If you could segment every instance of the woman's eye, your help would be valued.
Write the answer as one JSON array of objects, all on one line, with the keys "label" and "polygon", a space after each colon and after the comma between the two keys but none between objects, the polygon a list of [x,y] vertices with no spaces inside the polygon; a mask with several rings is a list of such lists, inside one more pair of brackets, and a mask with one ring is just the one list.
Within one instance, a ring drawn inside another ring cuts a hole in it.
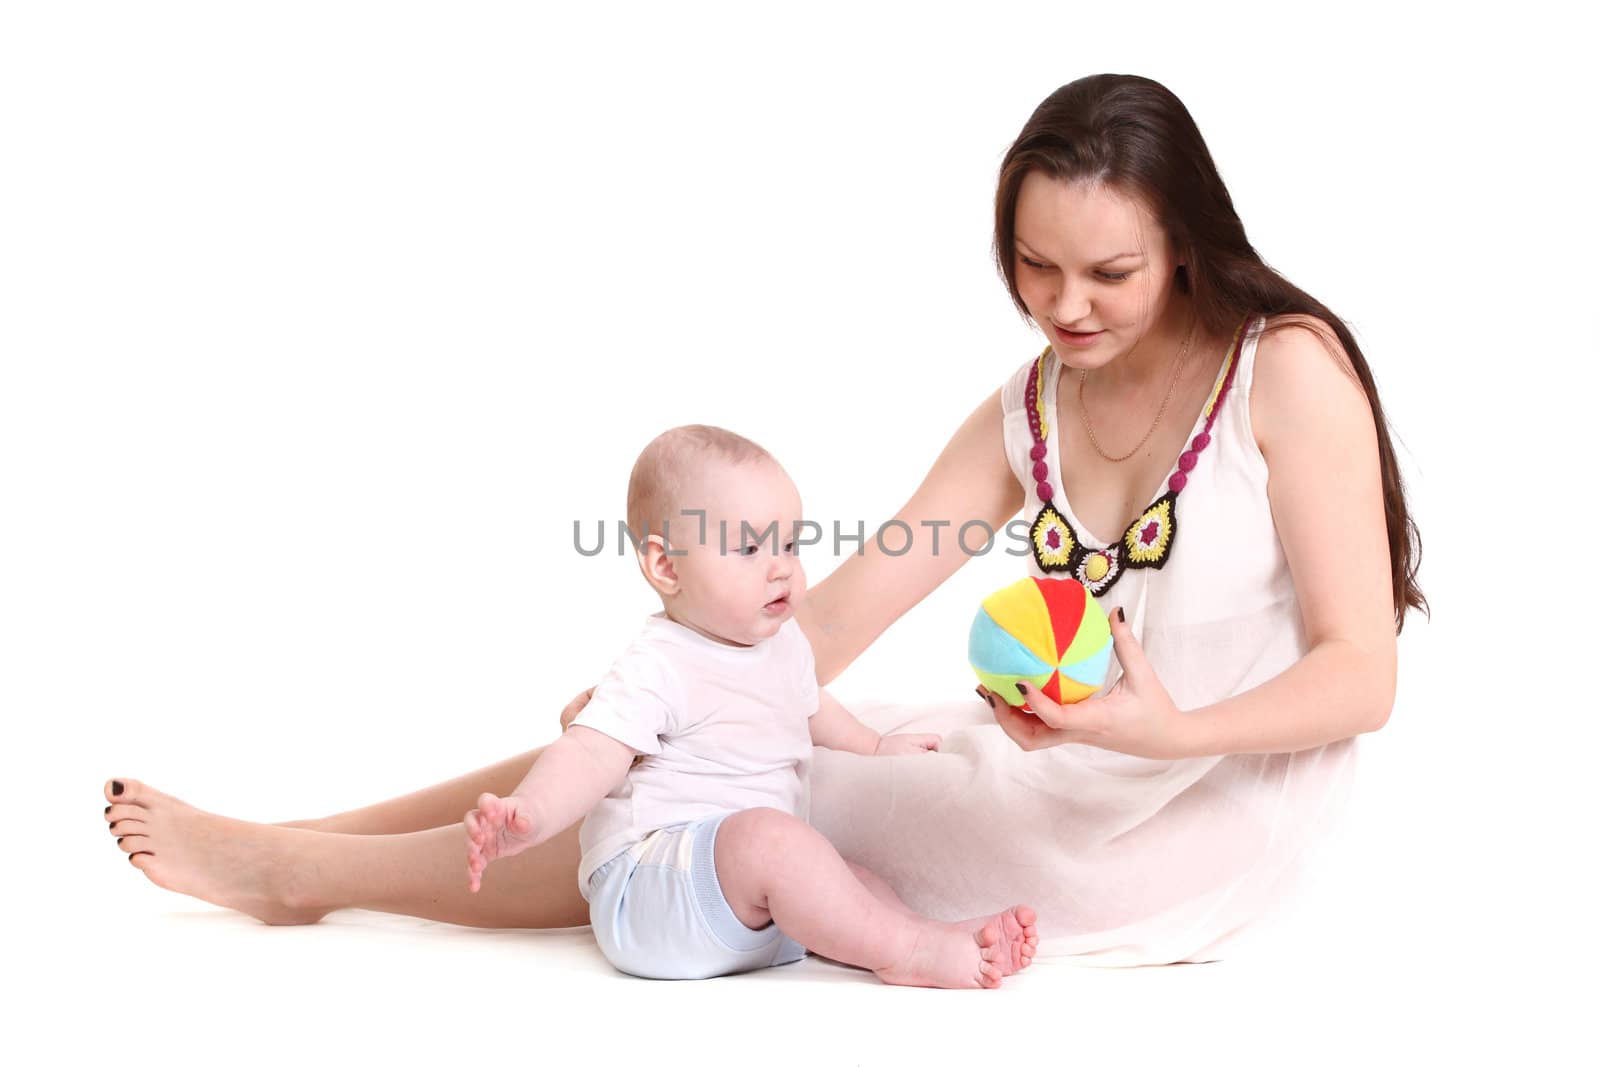
[{"label": "woman's eye", "polygon": [[1131,275],[1131,271],[1123,272],[1099,272],[1101,277],[1107,281],[1118,282],[1126,280]]},{"label": "woman's eye", "polygon": [[1020,259],[1023,264],[1032,269],[1045,269],[1045,264],[1035,261],[1024,256],[1020,257]]}]

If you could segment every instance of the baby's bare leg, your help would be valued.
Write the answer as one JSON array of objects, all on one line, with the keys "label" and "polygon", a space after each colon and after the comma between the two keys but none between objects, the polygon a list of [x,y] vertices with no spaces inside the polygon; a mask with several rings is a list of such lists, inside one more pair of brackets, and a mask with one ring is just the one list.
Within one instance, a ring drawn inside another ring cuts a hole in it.
[{"label": "baby's bare leg", "polygon": [[886,906],[899,913],[911,917],[920,919],[921,917],[905,904],[889,884],[874,872],[857,864],[845,861],[849,870],[876,899]]},{"label": "baby's bare leg", "polygon": [[735,915],[747,926],[757,930],[773,920],[791,937],[819,955],[872,970],[887,983],[958,988],[996,987],[1007,970],[1000,965],[1013,957],[1012,945],[1001,945],[998,924],[989,923],[975,933],[961,924],[940,923],[909,913],[880,878],[873,883],[893,900],[882,899],[864,884],[824,838],[800,819],[771,809],[753,809],[726,818],[718,829],[715,852],[718,880]]},{"label": "baby's bare leg", "polygon": [[[968,932],[977,935],[986,927],[993,925],[999,933],[999,944],[1011,948],[1010,958],[1000,955],[995,958],[1003,976],[1018,972],[1031,964],[1038,946],[1036,916],[1030,908],[1014,907],[994,915],[970,919],[957,924]],[[889,884],[874,872],[847,861],[848,868],[876,898],[885,905],[908,916],[923,918],[902,901]]]},{"label": "baby's bare leg", "polygon": [[551,928],[586,924],[588,909],[577,888],[578,836],[577,826],[533,849],[495,863],[478,894],[468,892],[466,838],[459,811],[451,825],[406,834],[340,834],[243,822],[204,812],[131,779],[119,779],[120,790],[108,782],[106,818],[121,850],[156,885],[279,924],[309,923],[338,908],[357,907],[473,926]]},{"label": "baby's bare leg", "polygon": [[502,797],[513,792],[543,749],[536,749],[427,788],[368,806],[321,818],[274,824],[279,826],[346,834],[401,834],[461,823],[464,814],[476,806],[478,797],[485,791]]}]

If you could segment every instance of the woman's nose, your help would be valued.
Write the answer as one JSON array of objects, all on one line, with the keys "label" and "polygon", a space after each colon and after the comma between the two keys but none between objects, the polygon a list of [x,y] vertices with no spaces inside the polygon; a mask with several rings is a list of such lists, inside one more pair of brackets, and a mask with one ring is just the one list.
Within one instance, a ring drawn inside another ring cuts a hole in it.
[{"label": "woman's nose", "polygon": [[1083,287],[1070,284],[1067,280],[1063,278],[1052,308],[1052,313],[1059,324],[1066,326],[1086,318],[1089,312],[1089,303],[1086,291]]}]

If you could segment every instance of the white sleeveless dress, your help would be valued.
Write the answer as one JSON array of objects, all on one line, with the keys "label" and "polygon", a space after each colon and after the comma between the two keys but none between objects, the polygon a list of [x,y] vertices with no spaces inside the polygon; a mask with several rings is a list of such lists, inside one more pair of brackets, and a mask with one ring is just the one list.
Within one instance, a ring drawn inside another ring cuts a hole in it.
[{"label": "white sleeveless dress", "polygon": [[[952,920],[1026,902],[1040,912],[1041,953],[1109,967],[1214,960],[1290,884],[1307,845],[1322,834],[1344,800],[1354,762],[1354,738],[1292,754],[1239,754],[1161,762],[1073,744],[1026,754],[1004,735],[983,703],[967,694],[961,700],[932,706],[870,705],[851,708],[878,730],[930,730],[946,735],[942,752],[922,758],[882,760],[818,750],[813,764],[812,821],[846,856],[885,877],[914,909]],[[1107,614],[1122,606],[1158,678],[1181,709],[1196,709],[1258,686],[1285,670],[1308,651],[1296,595],[1268,505],[1266,465],[1250,426],[1248,401],[1262,319],[1252,321],[1235,353],[1234,379],[1219,405],[1210,438],[1175,502],[1175,538],[1161,568],[1126,569],[1099,598]],[[1024,518],[1031,522],[1042,506],[1035,487],[1025,392],[1036,363],[1031,359],[1003,388],[1004,440],[1011,467],[1028,494]],[[1107,548],[1072,515],[1058,472],[1053,432],[1047,462],[1053,503],[1088,549]],[[1045,417],[1052,428],[1059,363],[1051,352],[1043,364]],[[1027,573],[1045,575],[1030,554]],[[1121,672],[1113,656],[1108,686]]]}]

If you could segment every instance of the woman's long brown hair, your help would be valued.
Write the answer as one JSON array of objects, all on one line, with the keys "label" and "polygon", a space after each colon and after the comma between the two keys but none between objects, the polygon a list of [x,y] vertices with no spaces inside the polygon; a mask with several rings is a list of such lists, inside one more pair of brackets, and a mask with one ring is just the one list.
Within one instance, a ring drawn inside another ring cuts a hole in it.
[{"label": "woman's long brown hair", "polygon": [[1428,609],[1417,580],[1421,551],[1419,531],[1409,512],[1388,426],[1368,363],[1348,328],[1337,315],[1268,266],[1251,245],[1212,157],[1187,109],[1175,95],[1154,80],[1128,75],[1096,75],[1077,80],[1056,90],[1037,107],[1002,160],[996,198],[994,256],[1015,305],[1028,318],[1016,281],[1014,219],[1023,178],[1034,170],[1059,180],[1104,183],[1140,198],[1166,230],[1181,261],[1174,283],[1191,297],[1201,325],[1212,333],[1231,334],[1242,316],[1299,314],[1317,317],[1336,334],[1364,390],[1376,424],[1390,558],[1396,632],[1401,631],[1408,608]]}]

